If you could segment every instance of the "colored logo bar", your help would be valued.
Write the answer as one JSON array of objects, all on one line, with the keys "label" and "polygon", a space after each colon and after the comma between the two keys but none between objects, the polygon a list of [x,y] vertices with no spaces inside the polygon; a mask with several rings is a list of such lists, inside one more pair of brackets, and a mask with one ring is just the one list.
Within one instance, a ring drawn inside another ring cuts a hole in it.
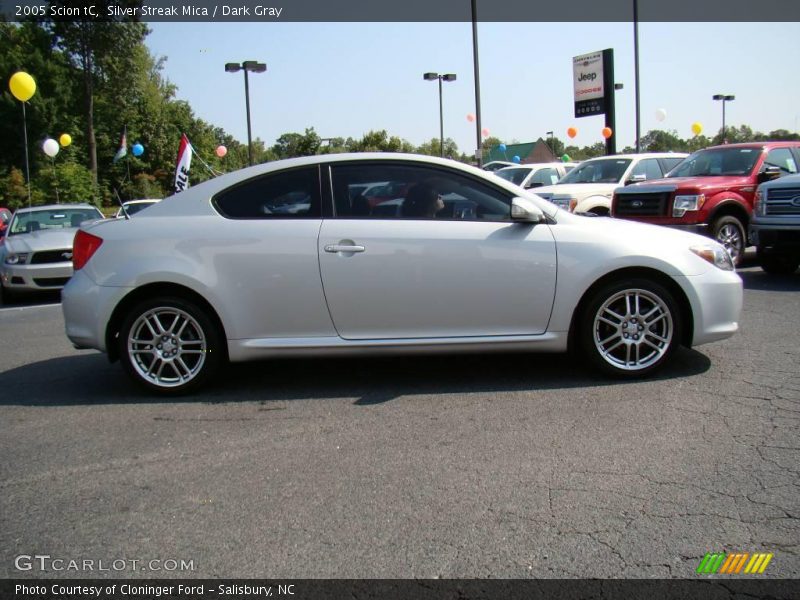
[{"label": "colored logo bar", "polygon": [[773,553],[706,553],[696,570],[697,574],[763,574],[774,555]]}]

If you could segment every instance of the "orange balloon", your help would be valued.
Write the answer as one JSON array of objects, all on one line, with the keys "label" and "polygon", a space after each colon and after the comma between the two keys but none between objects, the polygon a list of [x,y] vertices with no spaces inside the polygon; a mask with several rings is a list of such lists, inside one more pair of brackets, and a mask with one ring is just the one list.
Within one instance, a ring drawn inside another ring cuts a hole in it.
[{"label": "orange balloon", "polygon": [[603,137],[606,139],[610,138],[613,134],[613,133],[612,129],[608,127],[604,127],[601,132]]},{"label": "orange balloon", "polygon": [[571,138],[575,138],[578,132],[576,128],[574,127],[569,127],[567,130],[567,135]]}]

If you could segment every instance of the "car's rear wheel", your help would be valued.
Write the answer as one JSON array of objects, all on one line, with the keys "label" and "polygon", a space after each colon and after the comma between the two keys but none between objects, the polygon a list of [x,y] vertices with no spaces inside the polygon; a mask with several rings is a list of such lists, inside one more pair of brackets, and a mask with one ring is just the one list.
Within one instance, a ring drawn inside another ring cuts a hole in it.
[{"label": "car's rear wheel", "polygon": [[590,363],[603,372],[621,377],[632,378],[646,375],[662,366],[679,343],[681,327],[681,315],[673,295],[661,284],[645,279],[612,282],[600,288],[588,301],[580,333],[582,347]]},{"label": "car's rear wheel", "polygon": [[217,329],[204,310],[188,300],[175,297],[166,297],[148,300],[137,305],[124,320],[119,337],[119,353],[123,367],[133,379],[151,391],[169,395],[181,394],[197,388],[209,380],[218,368],[222,358],[222,339]]},{"label": "car's rear wheel", "polygon": [[762,251],[760,247],[757,250],[757,259],[762,269],[766,272],[772,274],[789,274],[794,273],[800,264],[800,260],[795,257],[777,254],[769,254]]},{"label": "car's rear wheel", "polygon": [[736,266],[741,264],[747,244],[747,238],[745,229],[739,219],[733,216],[727,215],[715,220],[712,225],[712,232],[715,239],[726,248]]}]

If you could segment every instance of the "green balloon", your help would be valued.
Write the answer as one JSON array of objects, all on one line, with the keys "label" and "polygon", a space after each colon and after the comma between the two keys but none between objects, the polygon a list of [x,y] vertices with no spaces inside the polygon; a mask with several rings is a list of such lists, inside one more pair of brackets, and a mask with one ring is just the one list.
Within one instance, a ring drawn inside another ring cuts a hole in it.
[{"label": "green balloon", "polygon": [[561,160],[564,162],[567,162],[571,160],[570,156],[566,153],[561,156]]}]

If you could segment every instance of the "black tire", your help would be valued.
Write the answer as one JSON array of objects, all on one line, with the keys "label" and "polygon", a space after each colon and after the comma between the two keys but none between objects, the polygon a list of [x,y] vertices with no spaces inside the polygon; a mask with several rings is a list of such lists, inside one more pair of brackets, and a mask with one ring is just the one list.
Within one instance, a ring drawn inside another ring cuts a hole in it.
[{"label": "black tire", "polygon": [[743,259],[745,250],[747,246],[747,238],[746,229],[739,219],[734,216],[728,215],[715,219],[711,226],[711,231],[715,240],[721,244],[727,249],[733,260],[735,266],[739,267]]},{"label": "black tire", "polygon": [[608,283],[593,293],[585,305],[579,328],[579,344],[590,365],[604,373],[622,378],[637,378],[646,376],[660,368],[668,359],[680,343],[682,328],[681,313],[672,293],[661,284],[651,280],[638,278]]},{"label": "black tire", "polygon": [[800,264],[800,260],[796,257],[779,254],[773,254],[765,253],[761,248],[757,248],[757,259],[762,269],[766,272],[771,274],[782,275],[791,274],[795,272]]},{"label": "black tire", "polygon": [[7,305],[15,303],[19,300],[19,295],[1,285],[0,286],[0,305]]},{"label": "black tire", "polygon": [[164,297],[147,300],[137,305],[128,313],[121,327],[118,344],[120,360],[125,371],[132,379],[150,391],[163,395],[180,395],[199,388],[211,379],[223,361],[223,338],[206,311],[190,301],[179,297]]}]

